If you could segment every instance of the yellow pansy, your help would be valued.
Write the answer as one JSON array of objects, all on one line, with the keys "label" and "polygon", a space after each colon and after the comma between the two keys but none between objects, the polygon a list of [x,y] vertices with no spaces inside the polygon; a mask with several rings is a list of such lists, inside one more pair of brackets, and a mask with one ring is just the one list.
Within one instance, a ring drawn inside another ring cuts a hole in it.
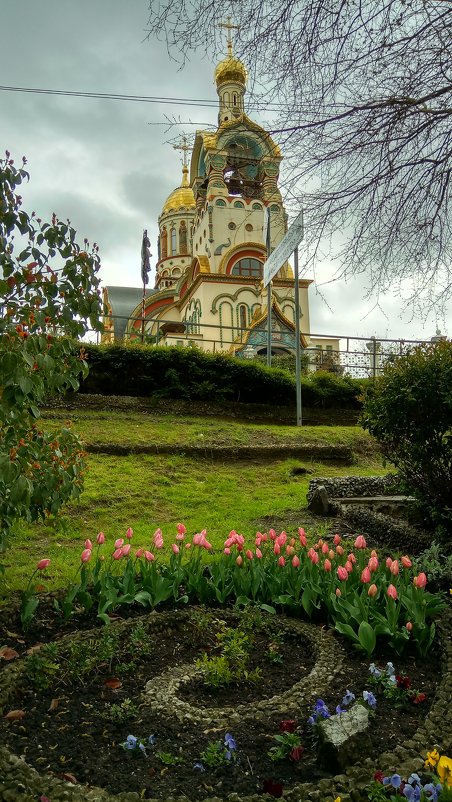
[{"label": "yellow pansy", "polygon": [[341,802],[341,798],[339,797],[338,797],[333,801],[336,802]]},{"label": "yellow pansy", "polygon": [[435,749],[430,752],[427,752],[427,757],[425,763],[426,767],[430,766],[435,767],[440,757],[438,750]]},{"label": "yellow pansy", "polygon": [[452,786],[452,759],[446,756],[441,756],[436,767],[436,771],[442,783]]}]

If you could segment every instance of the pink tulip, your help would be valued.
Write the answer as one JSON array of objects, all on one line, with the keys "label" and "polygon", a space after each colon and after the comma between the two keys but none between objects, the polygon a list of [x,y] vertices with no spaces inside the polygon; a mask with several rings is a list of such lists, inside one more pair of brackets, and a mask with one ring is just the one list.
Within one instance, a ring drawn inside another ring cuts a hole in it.
[{"label": "pink tulip", "polygon": [[279,555],[281,550],[281,548],[278,542],[276,540],[274,543],[274,553],[275,555]]},{"label": "pink tulip", "polygon": [[285,558],[282,556],[280,556],[278,560],[278,564],[280,567],[284,567],[285,565]]},{"label": "pink tulip", "polygon": [[176,543],[173,543],[171,547],[172,549],[173,554],[175,554],[175,555],[179,554],[179,548]]},{"label": "pink tulip", "polygon": [[122,547],[123,556],[125,557],[129,555],[131,548],[131,544],[129,543]]},{"label": "pink tulip", "polygon": [[408,556],[406,555],[401,557],[401,562],[404,568],[411,568],[412,566],[412,562]]},{"label": "pink tulip", "polygon": [[342,593],[341,595],[341,590],[338,588],[336,588],[335,594],[337,597],[341,597]]},{"label": "pink tulip", "polygon": [[358,549],[365,549],[367,545],[365,539],[363,535],[358,535],[354,543],[354,547]]},{"label": "pink tulip", "polygon": [[191,542],[187,542],[186,544],[185,542],[185,548],[187,549],[191,548],[192,544]]},{"label": "pink tulip", "polygon": [[46,558],[40,560],[37,565],[37,570],[42,571],[46,569],[50,564],[51,560]]},{"label": "pink tulip", "polygon": [[408,621],[405,626],[408,632],[411,632],[413,628],[413,624],[409,621]]},{"label": "pink tulip", "polygon": [[247,551],[246,549],[246,556],[248,560],[252,560],[254,555],[253,554],[252,550],[248,549]]},{"label": "pink tulip", "polygon": [[305,533],[303,529],[299,529],[298,531],[299,535],[299,539],[300,543],[303,547],[306,547],[307,545],[307,539]]},{"label": "pink tulip", "polygon": [[123,551],[121,546],[120,548],[118,548],[114,551],[112,556],[114,560],[120,560],[123,555]]},{"label": "pink tulip", "polygon": [[399,565],[398,560],[394,560],[391,564],[390,569],[390,571],[393,576],[397,576],[399,573]]},{"label": "pink tulip", "polygon": [[323,539],[319,538],[318,543],[317,542],[318,547],[321,547],[322,546],[324,542]]},{"label": "pink tulip", "polygon": [[126,538],[130,540],[133,536],[133,529],[130,527],[129,527],[126,532]]},{"label": "pink tulip", "polygon": [[243,559],[241,555],[238,555],[236,559],[236,564],[239,566],[241,566],[243,562]]},{"label": "pink tulip", "polygon": [[308,552],[308,556],[310,560],[311,560],[313,564],[317,564],[319,561],[319,557],[318,553],[313,549],[315,548],[311,548]]},{"label": "pink tulip", "polygon": [[331,561],[334,560],[335,556],[335,553],[331,548],[328,553],[328,557]]},{"label": "pink tulip", "polygon": [[298,568],[300,565],[300,561],[299,557],[295,554],[292,559],[292,565],[294,568]]},{"label": "pink tulip", "polygon": [[91,549],[87,548],[82,551],[81,558],[82,563],[86,563],[90,561],[91,557],[92,554]]},{"label": "pink tulip", "polygon": [[373,597],[375,597],[378,591],[376,584],[371,584],[368,589],[368,596]]},{"label": "pink tulip", "polygon": [[386,564],[386,567],[390,569],[393,561],[391,557],[387,557],[385,564]]},{"label": "pink tulip", "polygon": [[339,556],[343,556],[344,553],[344,549],[341,545],[337,545],[336,548],[336,554]]},{"label": "pink tulip", "polygon": [[285,544],[287,540],[287,535],[285,531],[284,531],[280,533],[276,540],[279,544],[281,546],[285,545]]},{"label": "pink tulip", "polygon": [[390,584],[388,587],[387,591],[387,595],[394,600],[397,600],[398,597],[397,590],[394,585]]},{"label": "pink tulip", "polygon": [[124,543],[124,539],[120,538],[119,538],[114,542],[115,549],[118,549],[122,547]]},{"label": "pink tulip", "polygon": [[182,523],[178,523],[176,526],[177,534],[180,535],[185,535],[186,533],[186,528],[184,524]]},{"label": "pink tulip", "polygon": [[336,546],[340,544],[341,540],[341,538],[339,534],[335,534],[335,535],[333,539],[333,544]]},{"label": "pink tulip", "polygon": [[330,560],[326,558],[323,564],[324,570],[328,572],[331,571],[332,565]]},{"label": "pink tulip", "polygon": [[292,537],[290,540],[290,545],[293,547],[295,547],[296,542],[295,538]]},{"label": "pink tulip", "polygon": [[353,565],[351,561],[349,560],[347,560],[344,567],[347,572],[347,573],[351,573],[353,570]]},{"label": "pink tulip", "polygon": [[149,562],[153,562],[155,559],[154,554],[149,551],[146,550],[144,553],[145,559]]},{"label": "pink tulip", "polygon": [[377,552],[374,550],[372,550],[370,556],[370,557],[374,557],[377,558],[378,556]]},{"label": "pink tulip", "polygon": [[207,550],[212,550],[212,545],[204,538],[203,543],[202,541],[201,546]]},{"label": "pink tulip", "polygon": [[377,558],[375,557],[370,557],[368,564],[369,569],[371,572],[375,572],[377,570],[379,563]]},{"label": "pink tulip", "polygon": [[258,548],[256,548],[256,553],[255,551],[256,556],[258,559],[262,559],[262,555],[263,557],[261,550]]},{"label": "pink tulip", "polygon": [[268,534],[267,533],[263,533],[265,534],[262,534],[262,542],[267,542],[269,538]]},{"label": "pink tulip", "polygon": [[421,572],[413,579],[413,583],[417,588],[421,589],[425,588],[425,587],[427,583],[427,578],[425,573]]},{"label": "pink tulip", "polygon": [[184,534],[178,534],[180,533],[176,534],[175,539],[178,541],[183,541],[184,539]]},{"label": "pink tulip", "polygon": [[369,566],[365,567],[361,574],[361,582],[365,583],[369,583],[371,580],[371,573],[369,567],[367,567]]},{"label": "pink tulip", "polygon": [[92,550],[93,546],[93,545],[90,539],[86,539],[84,545],[85,545],[85,549]]},{"label": "pink tulip", "polygon": [[329,550],[329,547],[327,543],[323,543],[322,546],[322,552],[324,555],[328,554]]},{"label": "pink tulip", "polygon": [[293,546],[289,545],[287,546],[286,547],[286,555],[289,557],[293,556],[295,552],[295,550]]},{"label": "pink tulip", "polygon": [[103,532],[99,532],[97,536],[96,541],[98,545],[101,545],[105,543],[105,536]]},{"label": "pink tulip", "polygon": [[274,541],[276,538],[276,534],[275,530],[271,528],[269,531],[269,535],[270,539]]},{"label": "pink tulip", "polygon": [[135,553],[135,557],[139,559],[140,558],[141,558],[144,552],[144,550],[143,548],[139,548]]},{"label": "pink tulip", "polygon": [[162,532],[160,528],[158,528],[155,532],[153,538],[153,542],[155,547],[159,549],[163,547],[163,537]]},{"label": "pink tulip", "polygon": [[347,569],[343,566],[339,566],[337,570],[337,576],[340,581],[346,581],[348,578],[348,573]]},{"label": "pink tulip", "polygon": [[352,553],[351,552],[348,556],[347,560],[353,564],[356,564],[357,561],[355,555]]},{"label": "pink tulip", "polygon": [[229,547],[225,547],[224,550],[224,554],[229,555],[231,554],[231,549]]}]

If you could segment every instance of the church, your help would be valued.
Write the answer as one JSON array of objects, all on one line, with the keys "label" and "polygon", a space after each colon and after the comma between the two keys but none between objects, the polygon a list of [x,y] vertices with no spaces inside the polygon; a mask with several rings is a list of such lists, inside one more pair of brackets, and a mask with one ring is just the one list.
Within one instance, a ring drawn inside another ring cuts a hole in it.
[{"label": "church", "polygon": [[164,202],[159,221],[158,256],[154,289],[106,286],[103,291],[105,309],[103,341],[134,340],[161,345],[196,346],[207,351],[229,353],[238,357],[267,354],[268,318],[270,313],[272,354],[295,354],[295,291],[299,294],[301,348],[310,350],[313,366],[338,350],[338,341],[310,337],[308,290],[311,280],[300,279],[296,288],[291,266],[286,262],[272,280],[270,311],[267,290],[263,285],[263,265],[267,257],[265,228],[269,228],[270,251],[276,247],[287,231],[288,222],[278,184],[282,153],[270,135],[247,115],[245,104],[247,72],[243,63],[233,55],[230,25],[223,25],[228,29],[226,57],[217,65],[214,75],[218,99],[218,128],[214,131],[198,131],[192,148],[185,143],[180,146],[184,156],[180,183]]}]

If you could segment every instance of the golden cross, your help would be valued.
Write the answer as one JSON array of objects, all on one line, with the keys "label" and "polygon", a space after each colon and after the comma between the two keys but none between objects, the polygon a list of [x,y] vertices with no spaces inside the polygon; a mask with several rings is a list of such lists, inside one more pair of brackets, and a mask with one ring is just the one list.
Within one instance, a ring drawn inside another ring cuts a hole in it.
[{"label": "golden cross", "polygon": [[173,145],[173,148],[183,151],[183,166],[187,168],[187,153],[192,150],[191,146],[188,144],[187,139],[185,135],[183,135],[182,140],[182,144],[177,144]]},{"label": "golden cross", "polygon": [[232,57],[232,41],[231,32],[234,28],[238,31],[240,26],[231,23],[231,17],[228,17],[226,22],[220,22],[218,27],[227,29],[227,41],[228,55]]}]

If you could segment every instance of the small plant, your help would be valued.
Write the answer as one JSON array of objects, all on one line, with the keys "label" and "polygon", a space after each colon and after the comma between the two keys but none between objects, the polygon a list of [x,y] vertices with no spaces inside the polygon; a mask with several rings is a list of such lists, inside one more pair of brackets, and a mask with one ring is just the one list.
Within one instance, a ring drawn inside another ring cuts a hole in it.
[{"label": "small plant", "polygon": [[374,776],[374,781],[365,789],[368,799],[372,802],[399,802],[402,798],[412,802],[452,802],[452,759],[445,755],[441,756],[436,749],[427,753],[427,758],[425,762],[425,768],[430,773],[421,776],[414,772],[405,781],[398,772],[386,777],[382,771],[377,771]]},{"label": "small plant", "polygon": [[294,761],[299,761],[304,751],[300,737],[296,732],[296,722],[292,720],[288,720],[280,722],[280,727],[281,733],[272,737],[278,743],[269,750],[268,755],[272,761],[276,761],[283,760],[288,758]]},{"label": "small plant", "polygon": [[212,768],[228,765],[237,760],[236,750],[237,746],[234,738],[230,733],[226,733],[223,741],[219,740],[210,742],[205,750],[201,754],[201,763],[194,766],[203,769],[205,765]]},{"label": "small plant", "polygon": [[138,712],[138,708],[130,698],[126,698],[118,704],[107,705],[104,714],[105,718],[114,723],[122,724],[137,716]]},{"label": "small plant", "polygon": [[28,630],[39,603],[36,596],[37,590],[37,586],[33,578],[40,572],[44,572],[50,564],[50,559],[43,559],[38,562],[36,567],[29,580],[26,588],[22,595],[20,617],[24,632]]},{"label": "small plant", "polygon": [[55,644],[50,644],[45,646],[38,652],[30,655],[25,661],[25,671],[27,679],[37,690],[47,690],[54,682],[56,677],[60,671],[60,666],[57,657],[57,650]]},{"label": "small plant", "polygon": [[141,754],[145,756],[147,755],[147,749],[155,745],[156,740],[154,735],[150,735],[147,740],[147,743],[130,734],[127,736],[126,740],[119,745],[124,749],[131,752],[135,755]]},{"label": "small plant", "polygon": [[181,764],[183,761],[183,757],[174,755],[172,753],[166,752],[156,752],[156,756],[160,761],[163,764],[167,766],[172,766]]},{"label": "small plant", "polygon": [[281,632],[275,632],[272,636],[272,641],[268,645],[266,655],[269,661],[276,664],[283,662],[282,648],[284,644],[284,634]]},{"label": "small plant", "polygon": [[141,656],[143,657],[148,656],[153,651],[149,639],[149,634],[145,625],[141,622],[134,626],[130,634],[130,644],[135,657]]},{"label": "small plant", "polygon": [[385,668],[379,668],[373,663],[368,667],[371,674],[370,682],[382,690],[385,697],[393,701],[396,706],[402,706],[409,702],[415,704],[419,704],[425,701],[426,695],[412,688],[409,676],[405,675],[396,675],[393,663],[388,661]]}]

